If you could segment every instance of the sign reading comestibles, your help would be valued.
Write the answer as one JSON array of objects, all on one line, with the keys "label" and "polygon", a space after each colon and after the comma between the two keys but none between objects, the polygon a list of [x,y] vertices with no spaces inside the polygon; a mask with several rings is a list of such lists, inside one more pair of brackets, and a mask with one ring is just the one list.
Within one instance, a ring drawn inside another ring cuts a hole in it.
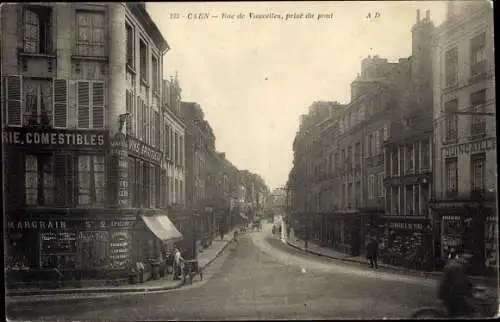
[{"label": "sign reading comestibles", "polygon": [[84,146],[96,148],[103,148],[107,142],[107,135],[105,131],[87,130],[55,129],[34,129],[36,130],[25,128],[8,128],[3,132],[2,141],[4,144],[13,145],[42,146],[67,147]]}]

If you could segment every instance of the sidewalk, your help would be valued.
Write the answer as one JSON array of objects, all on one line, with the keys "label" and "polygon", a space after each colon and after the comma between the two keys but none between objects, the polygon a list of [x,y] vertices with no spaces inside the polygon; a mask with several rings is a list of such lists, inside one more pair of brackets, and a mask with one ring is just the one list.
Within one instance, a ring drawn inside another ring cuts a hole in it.
[{"label": "sidewalk", "polygon": [[[91,286],[51,289],[30,288],[6,290],[6,296],[11,297],[37,295],[87,294],[106,293],[125,293],[167,290],[179,288],[183,285],[183,280],[173,280],[171,275],[169,275],[164,278],[153,280],[138,284],[128,284],[116,286]],[[232,241],[234,229],[225,236],[223,240],[218,239],[213,241],[212,245],[208,248],[198,252],[198,258],[201,269],[205,269],[209,265],[224,251],[231,239]]]},{"label": "sidewalk", "polygon": [[[307,250],[305,247],[305,242],[298,239],[294,241],[286,239],[287,244],[295,248],[320,256],[322,256],[337,260],[352,262],[368,266],[368,261],[363,256],[354,256],[347,254],[325,247],[319,246],[309,241]],[[427,272],[412,270],[402,267],[379,263],[379,268],[383,268],[388,270],[392,270],[411,275],[415,275],[427,278],[437,278],[442,276],[442,272],[437,271]],[[471,276],[470,279],[478,284],[498,287],[498,281],[494,278],[478,276]]]}]

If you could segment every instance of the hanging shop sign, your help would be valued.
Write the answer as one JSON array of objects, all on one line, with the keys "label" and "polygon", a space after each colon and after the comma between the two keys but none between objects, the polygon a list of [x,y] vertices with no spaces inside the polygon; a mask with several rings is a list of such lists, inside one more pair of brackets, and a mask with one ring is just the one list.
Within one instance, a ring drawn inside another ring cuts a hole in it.
[{"label": "hanging shop sign", "polygon": [[147,160],[160,164],[163,156],[163,153],[144,143],[132,137],[128,136],[127,138],[128,144],[128,151]]},{"label": "hanging shop sign", "polygon": [[496,139],[492,138],[482,140],[473,142],[469,142],[451,146],[444,147],[442,151],[444,158],[455,157],[459,155],[466,154],[482,152],[493,150],[496,148]]},{"label": "hanging shop sign", "polygon": [[37,130],[26,128],[6,128],[3,134],[2,142],[8,145],[21,146],[58,147],[91,147],[97,149],[103,149],[107,143],[107,131],[87,130],[50,129]]}]

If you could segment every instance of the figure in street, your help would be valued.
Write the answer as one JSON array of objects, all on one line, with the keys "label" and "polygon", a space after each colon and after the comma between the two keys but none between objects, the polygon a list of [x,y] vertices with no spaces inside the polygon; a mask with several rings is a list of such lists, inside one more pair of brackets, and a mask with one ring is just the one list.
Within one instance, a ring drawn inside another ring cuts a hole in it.
[{"label": "figure in street", "polygon": [[375,238],[371,238],[367,246],[367,259],[369,260],[369,264],[371,268],[378,268],[377,263],[378,244]]},{"label": "figure in street", "polygon": [[177,280],[181,278],[182,274],[182,265],[183,259],[181,255],[180,250],[176,247],[174,251],[174,279]]}]

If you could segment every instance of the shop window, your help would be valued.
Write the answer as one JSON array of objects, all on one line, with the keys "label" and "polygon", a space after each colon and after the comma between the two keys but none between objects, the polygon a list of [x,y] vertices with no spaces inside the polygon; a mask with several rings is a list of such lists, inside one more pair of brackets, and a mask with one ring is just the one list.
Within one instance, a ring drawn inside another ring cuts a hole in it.
[{"label": "shop window", "polygon": [[458,191],[458,178],[457,159],[455,158],[449,158],[445,160],[445,165],[446,185],[446,193],[448,197],[452,197],[457,195]]},{"label": "shop window", "polygon": [[39,261],[38,248],[33,246],[38,244],[38,234],[29,232],[29,233],[16,232],[10,231],[8,241],[6,246],[7,250],[7,255],[5,265],[6,271],[14,271],[31,269],[39,267]]},{"label": "shop window", "polygon": [[40,252],[41,258],[40,260],[42,269],[43,268],[76,269],[77,262],[76,253],[77,255],[76,240],[76,234],[73,232],[68,232],[61,231],[57,232],[45,232],[40,234]]},{"label": "shop window", "polygon": [[471,39],[470,46],[470,52],[471,56],[470,68],[471,76],[480,75],[486,71],[486,39],[485,33],[484,32]]},{"label": "shop window", "polygon": [[486,159],[484,153],[479,154],[471,155],[472,171],[472,188],[473,192],[479,193],[483,193],[485,190],[485,181],[486,177],[485,168]]},{"label": "shop window", "polygon": [[105,122],[105,99],[104,95],[105,89],[105,84],[101,81],[78,81],[77,86],[78,123],[78,128],[104,128]]},{"label": "shop window", "polygon": [[106,268],[108,265],[108,250],[109,246],[108,237],[108,232],[104,231],[80,231],[78,237],[78,249],[79,257],[78,262],[81,268],[86,269],[97,269]]},{"label": "shop window", "polygon": [[106,40],[105,29],[105,16],[104,12],[88,11],[77,11],[76,14],[77,33],[76,46],[76,54],[80,56],[105,56],[105,44]]},{"label": "shop window", "polygon": [[52,86],[53,85],[52,81],[47,81],[23,77],[23,82],[24,106],[23,124],[30,126],[40,125],[44,125],[48,126],[52,125],[52,99],[53,95]]},{"label": "shop window", "polygon": [[24,28],[23,47],[23,51],[27,53],[44,54],[50,53],[52,49],[52,9],[49,7],[24,7]]},{"label": "shop window", "polygon": [[476,113],[485,113],[486,94],[486,90],[484,89],[479,91],[478,91],[471,94],[470,98],[472,113],[471,128],[471,132],[472,136],[485,134],[486,130],[486,120],[485,115],[475,114]]},{"label": "shop window", "polygon": [[458,49],[456,48],[452,48],[445,53],[445,83],[446,87],[456,85],[458,81]]}]

